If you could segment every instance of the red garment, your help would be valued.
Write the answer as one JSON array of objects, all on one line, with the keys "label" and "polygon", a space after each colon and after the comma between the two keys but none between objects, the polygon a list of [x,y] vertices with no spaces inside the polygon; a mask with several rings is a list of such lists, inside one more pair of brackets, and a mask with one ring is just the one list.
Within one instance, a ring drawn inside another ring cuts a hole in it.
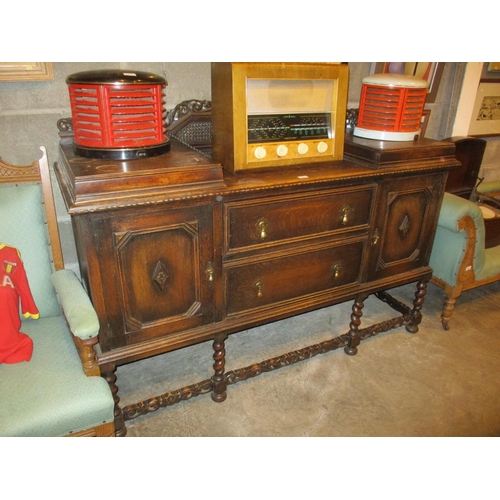
[{"label": "red garment", "polygon": [[33,343],[30,337],[20,332],[21,320],[19,316],[19,301],[20,299],[22,313],[25,318],[31,317],[35,319],[39,319],[39,312],[36,306],[30,290],[28,281],[19,251],[13,247],[0,243],[0,359],[0,363],[11,364],[30,360],[33,352]]}]

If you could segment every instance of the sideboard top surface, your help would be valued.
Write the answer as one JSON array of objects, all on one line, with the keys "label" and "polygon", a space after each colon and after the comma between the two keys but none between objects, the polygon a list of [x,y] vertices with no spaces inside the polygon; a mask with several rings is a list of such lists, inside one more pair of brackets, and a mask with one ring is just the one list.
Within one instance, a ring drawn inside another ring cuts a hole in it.
[{"label": "sideboard top surface", "polygon": [[236,175],[224,171],[220,163],[172,138],[170,152],[155,157],[122,161],[85,158],[75,155],[72,142],[61,141],[60,164],[56,164],[56,172],[69,213],[73,214],[111,209],[117,207],[230,194],[236,192],[306,185],[316,186],[334,181],[339,183],[400,174],[404,171],[447,169],[459,165],[454,156],[455,144],[426,139],[402,143],[361,139],[348,135],[345,144],[346,154],[344,160],[302,165],[287,169],[277,169]]}]

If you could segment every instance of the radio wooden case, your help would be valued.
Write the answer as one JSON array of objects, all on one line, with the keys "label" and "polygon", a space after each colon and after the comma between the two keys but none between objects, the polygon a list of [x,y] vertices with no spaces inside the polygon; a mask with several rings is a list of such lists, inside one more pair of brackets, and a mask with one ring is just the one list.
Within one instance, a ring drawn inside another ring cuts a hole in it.
[{"label": "radio wooden case", "polygon": [[228,172],[237,173],[249,170],[285,167],[302,164],[339,160],[343,159],[343,149],[348,86],[348,66],[336,63],[225,63],[212,63],[212,133],[213,159],[221,163]]}]

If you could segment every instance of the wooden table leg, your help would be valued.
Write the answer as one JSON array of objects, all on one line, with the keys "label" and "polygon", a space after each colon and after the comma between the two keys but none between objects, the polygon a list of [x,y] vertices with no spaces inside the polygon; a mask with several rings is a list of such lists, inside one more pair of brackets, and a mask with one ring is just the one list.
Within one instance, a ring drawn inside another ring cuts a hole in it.
[{"label": "wooden table leg", "polygon": [[349,338],[348,345],[344,347],[345,353],[351,356],[357,354],[357,347],[360,342],[360,336],[359,327],[361,323],[362,311],[363,306],[364,308],[364,302],[368,294],[364,293],[358,295],[355,300],[352,309],[350,328],[348,334]]},{"label": "wooden table leg", "polygon": [[116,384],[116,377],[115,373],[116,369],[116,365],[114,363],[110,363],[101,366],[100,368],[102,376],[105,378],[109,385],[115,402],[114,413],[115,436],[120,437],[125,437],[127,433],[127,430],[122,412],[122,411],[119,405],[120,399],[118,395],[118,388]]},{"label": "wooden table leg", "polygon": [[214,356],[213,354],[214,364],[213,366],[214,370],[214,374],[212,378],[213,384],[213,389],[211,395],[212,400],[216,402],[224,402],[227,396],[227,383],[224,371],[225,367],[225,341],[228,335],[220,334],[215,336],[213,344]]},{"label": "wooden table leg", "polygon": [[410,323],[406,324],[406,330],[411,333],[417,333],[421,322],[422,318],[421,310],[424,302],[424,298],[426,293],[427,284],[430,278],[430,276],[420,280],[417,284],[417,289],[415,293],[415,298],[413,302],[413,308],[411,312],[413,318]]}]

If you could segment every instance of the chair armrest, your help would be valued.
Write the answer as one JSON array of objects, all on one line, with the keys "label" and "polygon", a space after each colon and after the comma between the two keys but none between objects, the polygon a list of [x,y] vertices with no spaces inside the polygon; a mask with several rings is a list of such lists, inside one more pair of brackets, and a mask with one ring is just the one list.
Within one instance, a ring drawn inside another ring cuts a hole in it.
[{"label": "chair armrest", "polygon": [[97,336],[99,329],[99,320],[91,302],[80,281],[73,271],[67,269],[63,269],[54,272],[51,277],[52,284],[53,284],[59,299],[61,307],[68,323],[70,329],[73,335],[83,340],[89,339]]},{"label": "chair armrest", "polygon": [[481,210],[477,204],[465,199],[449,193],[445,193],[444,195],[442,204],[438,221],[438,226],[445,228],[453,232],[458,232],[462,230],[459,223],[460,220],[467,215],[471,216],[476,226],[483,224],[483,231],[484,229],[484,222]]},{"label": "chair armrest", "polygon": [[449,193],[445,193],[440,213],[429,265],[433,268],[433,276],[452,286],[475,280],[475,275],[481,271],[485,263],[485,231],[482,213],[477,204]]}]

